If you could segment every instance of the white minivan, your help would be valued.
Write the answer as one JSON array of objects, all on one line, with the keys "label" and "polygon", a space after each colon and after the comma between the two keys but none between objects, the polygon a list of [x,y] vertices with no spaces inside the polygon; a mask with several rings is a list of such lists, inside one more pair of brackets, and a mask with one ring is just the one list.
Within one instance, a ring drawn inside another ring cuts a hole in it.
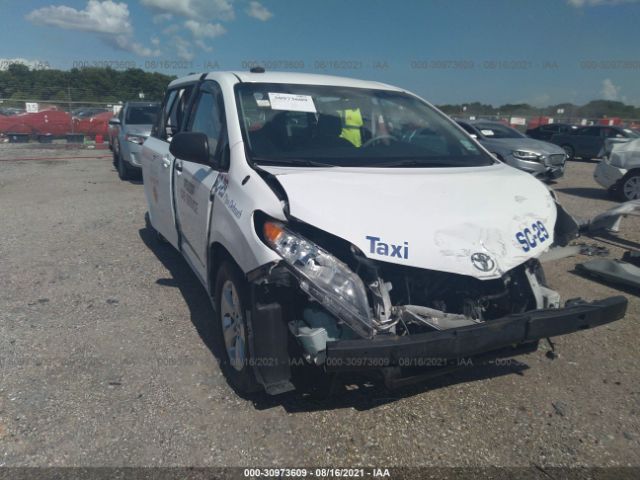
[{"label": "white minivan", "polygon": [[427,102],[402,89],[380,83],[322,75],[267,73],[257,68],[251,72],[220,72],[192,75],[173,81],[168,87],[157,125],[142,147],[142,170],[151,226],[183,255],[211,297],[222,353],[221,366],[231,385],[242,394],[264,388],[270,395],[292,390],[291,367],[301,361],[329,371],[371,369],[383,372],[386,379],[415,375],[416,367],[451,365],[455,360],[516,347],[511,353],[534,350],[538,340],[612,322],[625,316],[627,300],[619,296],[590,303],[575,300],[561,308],[559,295],[548,287],[538,258],[553,245],[563,244],[576,236],[579,228],[541,181],[498,161],[451,120]]}]

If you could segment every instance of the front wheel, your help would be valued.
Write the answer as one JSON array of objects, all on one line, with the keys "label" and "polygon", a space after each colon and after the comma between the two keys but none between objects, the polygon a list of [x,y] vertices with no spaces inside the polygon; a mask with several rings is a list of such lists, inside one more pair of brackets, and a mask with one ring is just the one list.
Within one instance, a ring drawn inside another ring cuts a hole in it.
[{"label": "front wheel", "polygon": [[118,175],[121,180],[128,180],[130,177],[130,173],[129,168],[126,163],[122,157],[122,152],[121,154],[120,150],[117,156],[117,167]]},{"label": "front wheel", "polygon": [[249,334],[247,320],[247,312],[251,310],[248,300],[248,285],[242,274],[237,267],[230,262],[225,260],[221,264],[216,275],[215,290],[215,316],[217,333],[216,337],[221,345],[220,350],[222,354],[221,363],[222,371],[232,387],[240,394],[246,394],[258,391],[262,388],[255,378],[250,360],[249,343]]},{"label": "front wheel", "polygon": [[640,170],[633,170],[625,175],[621,181],[616,191],[617,196],[619,201],[628,201],[640,199]]},{"label": "front wheel", "polygon": [[568,145],[562,145],[562,147],[564,150],[567,156],[567,160],[571,160],[574,158],[575,154],[575,150],[572,146],[567,144]]}]

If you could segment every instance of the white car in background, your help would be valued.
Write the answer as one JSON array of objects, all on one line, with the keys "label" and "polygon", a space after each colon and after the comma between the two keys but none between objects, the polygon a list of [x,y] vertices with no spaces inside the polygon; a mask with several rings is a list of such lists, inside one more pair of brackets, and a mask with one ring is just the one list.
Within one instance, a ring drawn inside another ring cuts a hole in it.
[{"label": "white car in background", "polygon": [[290,390],[292,358],[326,370],[381,369],[387,380],[408,374],[415,367],[450,365],[458,359],[517,346],[516,352],[535,350],[538,340],[611,322],[624,317],[627,301],[622,296],[594,302],[574,301],[561,308],[559,295],[548,287],[538,258],[553,245],[565,243],[577,235],[578,226],[560,206],[545,185],[528,174],[501,163],[445,115],[415,95],[390,85],[346,78],[256,70],[251,72],[218,72],[184,77],[169,84],[158,122],[142,149],[142,170],[151,226],[183,255],[211,297],[222,355],[221,366],[233,388],[243,393],[263,388],[272,395]]},{"label": "white car in background", "polygon": [[594,178],[599,184],[605,188],[620,201],[628,201],[640,199],[640,139],[636,139],[620,143],[615,143],[610,145],[610,149],[608,153],[601,162],[597,164],[594,173]]}]

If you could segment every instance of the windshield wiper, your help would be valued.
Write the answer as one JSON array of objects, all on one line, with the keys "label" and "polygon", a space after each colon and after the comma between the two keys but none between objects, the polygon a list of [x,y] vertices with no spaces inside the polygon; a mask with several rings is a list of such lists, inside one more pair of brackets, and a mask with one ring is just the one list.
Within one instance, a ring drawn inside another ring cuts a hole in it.
[{"label": "windshield wiper", "polygon": [[336,167],[337,165],[321,162],[319,162],[304,158],[284,158],[274,159],[262,157],[257,157],[253,156],[252,160],[259,164],[263,164],[275,166],[296,166],[319,167]]}]

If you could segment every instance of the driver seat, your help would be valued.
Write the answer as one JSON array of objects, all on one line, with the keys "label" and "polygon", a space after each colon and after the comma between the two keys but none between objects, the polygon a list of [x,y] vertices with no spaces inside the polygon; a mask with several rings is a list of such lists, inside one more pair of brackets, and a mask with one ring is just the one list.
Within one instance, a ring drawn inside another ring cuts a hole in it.
[{"label": "driver seat", "polygon": [[339,116],[326,114],[319,114],[317,124],[311,142],[312,147],[341,148],[354,148],[354,145],[349,141],[340,137],[342,130],[342,122]]}]

